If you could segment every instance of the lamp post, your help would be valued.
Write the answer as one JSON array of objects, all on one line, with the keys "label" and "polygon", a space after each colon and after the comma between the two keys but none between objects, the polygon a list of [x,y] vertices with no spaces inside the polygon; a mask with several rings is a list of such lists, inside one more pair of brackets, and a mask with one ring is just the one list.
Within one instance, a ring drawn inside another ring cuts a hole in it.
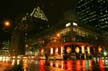
[{"label": "lamp post", "polygon": [[9,50],[5,50],[5,49],[9,49],[9,47],[10,41],[9,43],[10,32],[7,30],[11,30],[10,29],[11,24],[9,20],[4,20],[6,21],[3,21],[1,25],[0,30],[1,34],[0,32],[0,37],[1,41],[0,42],[3,46],[1,46],[1,50],[4,51],[0,54],[5,55],[9,55],[8,52],[9,54]]}]

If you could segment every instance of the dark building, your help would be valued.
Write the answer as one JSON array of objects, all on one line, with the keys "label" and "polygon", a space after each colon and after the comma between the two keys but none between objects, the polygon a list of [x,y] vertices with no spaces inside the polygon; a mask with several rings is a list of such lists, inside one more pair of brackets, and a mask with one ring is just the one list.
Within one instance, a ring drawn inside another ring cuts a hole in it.
[{"label": "dark building", "polygon": [[[43,36],[42,33],[50,27],[47,23],[48,19],[46,17],[44,13],[40,8],[39,6],[34,8],[32,13],[30,15],[28,14],[23,17],[22,16],[20,21],[14,29],[13,34],[12,32],[11,42],[10,53],[13,55],[24,55],[27,48],[28,51],[28,49],[33,50],[32,46],[31,48],[30,45],[32,44],[30,44],[31,41],[35,41],[36,38],[37,40],[37,37],[42,36]],[[27,46],[28,47],[25,46],[28,45],[30,46],[29,47]],[[35,38],[35,39],[31,39],[34,38]],[[36,42],[32,42],[34,43]],[[29,41],[30,39],[30,42]]]},{"label": "dark building", "polygon": [[101,30],[106,31],[108,31],[107,29],[108,27],[108,1],[106,0],[79,0],[77,3],[77,8],[76,9],[79,21],[80,21],[80,23],[88,25],[94,27],[92,28],[97,28],[97,31]]},{"label": "dark building", "polygon": [[13,55],[21,55],[25,54],[25,50],[24,45],[25,42],[24,41],[25,37],[24,39],[24,33],[20,31],[13,31],[11,39],[11,43],[10,47],[11,45],[10,50],[10,54]]}]

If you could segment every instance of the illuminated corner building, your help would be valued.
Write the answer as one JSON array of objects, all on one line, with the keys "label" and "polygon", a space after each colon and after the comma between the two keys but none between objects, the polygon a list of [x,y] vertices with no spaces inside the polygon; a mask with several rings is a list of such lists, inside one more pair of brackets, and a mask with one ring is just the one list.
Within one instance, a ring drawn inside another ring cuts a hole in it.
[{"label": "illuminated corner building", "polygon": [[93,28],[101,29],[99,30],[103,29],[101,30],[106,30],[107,27],[108,29],[108,1],[106,0],[79,0],[77,3],[77,8],[76,9],[79,21],[81,22],[79,23],[86,24],[92,26],[96,26]]},{"label": "illuminated corner building", "polygon": [[95,54],[95,51],[92,50],[96,49],[97,50],[98,45],[101,45],[99,41],[100,40],[100,36],[99,34],[95,32],[82,27],[75,26],[71,26],[71,27],[64,28],[60,30],[59,28],[59,32],[53,32],[49,39],[50,40],[48,44],[45,46],[49,49],[47,49],[49,57],[50,58],[52,59],[53,55],[54,57],[55,58],[60,59],[64,58],[65,59],[73,59],[75,57],[79,59],[90,58]]}]

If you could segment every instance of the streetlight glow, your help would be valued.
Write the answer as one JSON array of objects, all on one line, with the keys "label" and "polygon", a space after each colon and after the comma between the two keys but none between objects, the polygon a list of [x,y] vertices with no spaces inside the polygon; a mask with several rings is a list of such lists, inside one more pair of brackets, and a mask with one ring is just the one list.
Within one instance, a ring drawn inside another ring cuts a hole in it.
[{"label": "streetlight glow", "polygon": [[10,22],[9,21],[5,21],[4,24],[5,27],[9,27],[10,26]]}]

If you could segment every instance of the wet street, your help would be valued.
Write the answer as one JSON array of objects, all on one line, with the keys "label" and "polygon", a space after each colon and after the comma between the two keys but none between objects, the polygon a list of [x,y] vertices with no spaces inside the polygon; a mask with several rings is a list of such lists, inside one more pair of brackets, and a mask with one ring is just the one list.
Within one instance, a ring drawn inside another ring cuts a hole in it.
[{"label": "wet street", "polygon": [[42,60],[36,59],[37,60],[32,59],[32,60],[25,59],[20,65],[19,62],[17,61],[18,63],[16,64],[11,63],[13,62],[0,62],[0,71],[108,71],[108,60],[96,59],[98,60],[93,59],[95,60],[49,60],[47,61],[43,59]]},{"label": "wet street", "polygon": [[63,60],[50,60],[49,63],[45,63],[45,60],[40,60],[38,61],[36,63],[36,61],[32,63],[30,63],[27,71],[107,71],[108,69],[107,68],[107,64],[106,63],[108,63],[107,61],[105,62],[103,61],[105,60],[100,60],[97,62],[95,62],[91,60],[65,60],[67,61]]}]

